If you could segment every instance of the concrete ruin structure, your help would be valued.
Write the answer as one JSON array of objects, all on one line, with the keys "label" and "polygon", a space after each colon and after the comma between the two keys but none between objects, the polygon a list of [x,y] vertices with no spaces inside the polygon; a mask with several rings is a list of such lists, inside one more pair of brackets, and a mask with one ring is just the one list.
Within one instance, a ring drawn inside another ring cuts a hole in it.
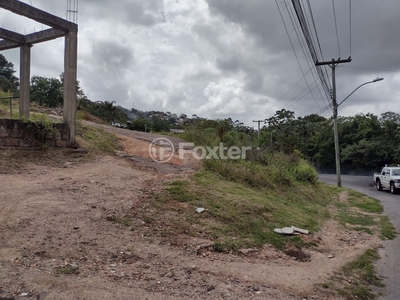
[{"label": "concrete ruin structure", "polygon": [[31,54],[31,47],[35,44],[63,37],[65,38],[64,67],[64,90],[63,119],[69,129],[69,133],[67,146],[71,147],[75,145],[76,122],[76,97],[77,93],[76,89],[77,71],[77,51],[78,29],[78,25],[17,0],[0,0],[0,7],[14,13],[34,20],[52,28],[25,35],[20,34],[0,27],[0,51],[16,48],[20,48],[20,91],[19,114],[29,119],[30,95],[30,76]]}]

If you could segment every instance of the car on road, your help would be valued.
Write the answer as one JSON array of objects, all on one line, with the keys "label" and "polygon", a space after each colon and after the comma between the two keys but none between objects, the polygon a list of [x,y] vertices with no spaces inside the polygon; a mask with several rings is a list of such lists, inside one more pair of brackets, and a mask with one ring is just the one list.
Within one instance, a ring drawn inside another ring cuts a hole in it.
[{"label": "car on road", "polygon": [[395,167],[391,167],[385,166],[386,167],[382,168],[381,172],[377,173],[374,174],[374,182],[378,191],[380,191],[384,189],[389,189],[392,194],[396,194],[400,189],[400,166]]}]

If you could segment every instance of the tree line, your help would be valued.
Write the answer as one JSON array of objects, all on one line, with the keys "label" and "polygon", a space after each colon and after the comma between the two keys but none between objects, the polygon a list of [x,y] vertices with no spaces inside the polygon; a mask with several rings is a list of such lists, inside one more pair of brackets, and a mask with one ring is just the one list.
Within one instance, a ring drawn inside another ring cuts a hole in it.
[{"label": "tree line", "polygon": [[[268,118],[259,133],[251,127],[245,125],[238,120],[234,121],[230,118],[222,120],[209,120],[201,118],[195,115],[190,119],[183,114],[185,121],[186,136],[190,139],[200,143],[206,141],[204,137],[207,133],[212,136],[207,142],[214,141],[217,145],[220,141],[228,145],[240,145],[252,146],[275,152],[283,152],[287,154],[300,153],[304,158],[309,160],[320,172],[335,172],[335,160],[332,118],[327,118],[314,114],[302,117],[295,117],[295,112],[283,109],[276,112],[272,117]],[[392,110],[377,116],[371,113],[365,114],[361,113],[350,117],[339,117],[338,121],[341,167],[343,173],[362,173],[380,169],[383,165],[400,163],[400,115]],[[172,123],[168,118],[153,117],[164,113],[154,112],[148,115],[142,114],[136,110],[129,111],[123,108],[114,106],[115,101],[92,101],[87,98],[77,80],[77,108],[91,118],[97,118],[106,122],[128,123],[128,129],[143,131],[169,131]],[[31,79],[30,91],[31,101],[47,107],[57,107],[63,105],[63,74],[58,78],[48,78],[34,75]],[[0,90],[4,93],[18,95],[19,81],[16,76],[13,64],[0,54]],[[130,114],[135,114],[135,118],[129,118]]]},{"label": "tree line", "polygon": [[[341,166],[343,173],[367,173],[379,169],[386,164],[395,164],[400,163],[400,114],[390,111],[377,116],[371,113],[365,114],[361,113],[354,116],[338,118],[338,128]],[[335,168],[334,138],[333,131],[333,118],[325,118],[314,114],[303,117],[295,118],[295,113],[284,109],[276,112],[274,116],[266,119],[266,123],[261,132],[260,144],[289,153],[298,150],[317,167],[318,171],[334,172]]]}]

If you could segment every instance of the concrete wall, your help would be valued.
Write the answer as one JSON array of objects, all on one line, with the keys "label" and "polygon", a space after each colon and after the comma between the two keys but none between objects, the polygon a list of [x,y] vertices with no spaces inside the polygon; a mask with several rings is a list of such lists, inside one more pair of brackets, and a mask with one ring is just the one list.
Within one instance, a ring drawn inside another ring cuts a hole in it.
[{"label": "concrete wall", "polygon": [[0,119],[0,148],[8,147],[25,148],[50,147],[66,147],[69,139],[69,132],[68,125],[64,123],[54,123],[51,130],[46,130],[43,125],[39,123],[25,122],[20,120],[4,119]]}]

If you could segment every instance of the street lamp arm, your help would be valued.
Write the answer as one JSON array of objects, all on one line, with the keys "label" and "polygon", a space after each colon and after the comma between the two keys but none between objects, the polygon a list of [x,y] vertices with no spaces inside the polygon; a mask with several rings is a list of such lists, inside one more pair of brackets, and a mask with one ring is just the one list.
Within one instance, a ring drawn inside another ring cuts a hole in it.
[{"label": "street lamp arm", "polygon": [[359,86],[354,90],[345,98],[337,105],[338,107],[346,100],[355,92],[361,87],[367,84],[371,83],[375,83],[375,82],[383,80],[385,78],[377,78],[373,80],[362,84]]}]

